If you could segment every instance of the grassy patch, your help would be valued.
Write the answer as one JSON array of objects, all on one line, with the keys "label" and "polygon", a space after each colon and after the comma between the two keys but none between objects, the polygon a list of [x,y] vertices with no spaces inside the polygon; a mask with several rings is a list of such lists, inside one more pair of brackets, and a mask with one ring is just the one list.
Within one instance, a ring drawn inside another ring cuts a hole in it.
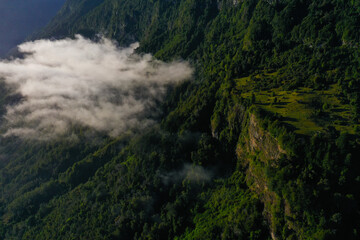
[{"label": "grassy patch", "polygon": [[[316,90],[302,87],[292,91],[285,91],[280,88],[276,88],[268,90],[253,91],[248,84],[246,87],[245,83],[251,84],[250,78],[236,79],[236,85],[243,98],[251,98],[252,93],[254,93],[256,97],[255,104],[282,117],[283,121],[293,126],[296,133],[308,135],[316,131],[320,131],[329,126],[333,126],[338,130],[352,133],[355,127],[351,120],[350,105],[342,103],[339,97],[339,86],[336,84],[332,85],[328,90]],[[273,74],[272,76],[277,76]]]}]

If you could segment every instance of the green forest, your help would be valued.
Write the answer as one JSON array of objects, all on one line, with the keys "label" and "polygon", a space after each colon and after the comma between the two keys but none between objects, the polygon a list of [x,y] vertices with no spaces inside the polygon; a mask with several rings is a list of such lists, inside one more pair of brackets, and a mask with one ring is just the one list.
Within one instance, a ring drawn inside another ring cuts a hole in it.
[{"label": "green forest", "polygon": [[[195,70],[193,79],[168,88],[165,101],[157,103],[161,112],[157,124],[143,131],[121,134],[115,137],[100,135],[93,138],[86,137],[89,129],[74,127],[73,131],[80,137],[78,142],[63,140],[40,142],[10,137],[0,137],[0,239],[50,239],[177,239],[252,239],[360,239],[360,2],[352,0],[68,0],[53,20],[41,31],[29,37],[29,39],[74,37],[76,33],[92,39],[101,34],[123,46],[139,41],[140,47],[136,50],[139,54],[150,53],[158,59],[167,62],[180,59],[188,61]],[[0,114],[4,114],[7,106],[20,97],[9,94],[1,80]]]}]

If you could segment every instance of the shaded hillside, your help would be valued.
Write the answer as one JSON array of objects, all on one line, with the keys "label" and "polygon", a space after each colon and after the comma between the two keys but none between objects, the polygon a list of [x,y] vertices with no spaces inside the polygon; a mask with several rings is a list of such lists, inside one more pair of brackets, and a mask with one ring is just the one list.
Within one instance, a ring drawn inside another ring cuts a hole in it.
[{"label": "shaded hillside", "polygon": [[125,0],[83,1],[68,0],[60,12],[37,37],[65,37],[80,33],[93,38],[98,32],[123,44],[140,41],[140,52],[150,53],[165,61],[181,58],[190,61],[196,70],[194,78],[170,89],[166,98],[159,106],[163,111],[158,125],[136,135],[127,134],[112,138],[104,136],[89,140],[86,129],[74,129],[80,136],[80,143],[36,143],[13,139],[2,139],[1,150],[5,155],[0,166],[1,208],[0,237],[8,239],[284,239],[358,239],[360,229],[359,202],[360,167],[357,158],[359,154],[360,75],[359,24],[360,4],[355,1],[327,0],[322,1],[298,0],[267,1],[261,0],[228,1],[210,0],[199,1],[195,0]]}]

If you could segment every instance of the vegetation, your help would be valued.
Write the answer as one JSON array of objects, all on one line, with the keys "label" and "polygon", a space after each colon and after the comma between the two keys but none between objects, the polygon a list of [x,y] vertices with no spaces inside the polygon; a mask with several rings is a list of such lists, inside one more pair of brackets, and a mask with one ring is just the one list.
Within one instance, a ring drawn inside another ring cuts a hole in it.
[{"label": "vegetation", "polygon": [[[114,139],[104,136],[89,139],[85,130],[80,131],[78,142],[37,143],[5,138],[1,139],[0,182],[0,239],[272,239],[359,239],[360,229],[359,202],[360,167],[357,159],[359,155],[360,73],[359,27],[360,5],[355,1],[329,0],[283,0],[279,1],[259,0],[230,1],[204,0],[106,0],[102,1],[82,0],[69,0],[57,16],[37,37],[62,37],[80,33],[93,38],[98,31],[124,45],[137,39],[141,45],[139,51],[152,53],[158,58],[164,60],[183,58],[191,62],[197,70],[194,79],[170,90],[165,102],[160,104],[163,114],[160,124],[141,134],[120,136]],[[13,101],[3,97],[0,102]]]}]

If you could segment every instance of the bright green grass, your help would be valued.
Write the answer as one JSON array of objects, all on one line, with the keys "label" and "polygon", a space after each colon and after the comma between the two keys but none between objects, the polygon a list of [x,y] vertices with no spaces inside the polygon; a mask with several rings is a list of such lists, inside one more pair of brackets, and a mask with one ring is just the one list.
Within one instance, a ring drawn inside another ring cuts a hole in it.
[{"label": "bright green grass", "polygon": [[[310,134],[316,131],[321,131],[324,127],[331,126],[335,127],[338,131],[354,132],[354,126],[351,121],[350,106],[347,104],[343,104],[338,97],[339,88],[335,83],[327,90],[318,91],[308,88],[302,88],[292,91],[284,91],[280,88],[272,89],[269,91],[262,91],[254,92],[256,99],[255,104],[267,110],[278,114],[283,117],[285,122],[295,127],[295,132],[301,134]],[[250,99],[252,91],[243,92],[248,87],[242,87],[251,80],[247,78],[237,79],[237,88],[242,91],[242,97]],[[321,117],[314,117],[314,108],[310,107],[309,104],[313,98],[318,98],[324,107],[320,107],[323,113]],[[277,101],[274,101],[275,97]]]}]

